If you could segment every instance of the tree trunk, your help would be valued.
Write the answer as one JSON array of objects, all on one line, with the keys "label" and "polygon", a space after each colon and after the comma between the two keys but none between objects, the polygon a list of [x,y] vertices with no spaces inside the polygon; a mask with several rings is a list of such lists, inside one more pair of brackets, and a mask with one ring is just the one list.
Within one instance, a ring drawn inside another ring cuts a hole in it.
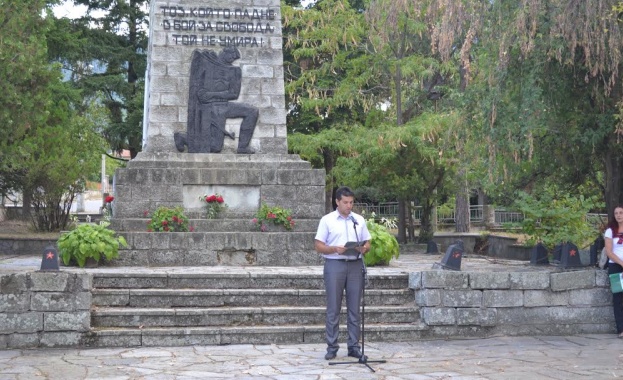
[{"label": "tree trunk", "polygon": [[408,241],[416,241],[415,234],[415,229],[413,217],[413,213],[412,202],[408,202],[407,205],[407,215],[408,235],[407,237]]},{"label": "tree trunk", "polygon": [[405,199],[398,199],[398,235],[397,239],[399,243],[406,243],[406,214]]},{"label": "tree trunk", "polygon": [[418,239],[418,243],[427,243],[433,239],[435,228],[432,222],[433,216],[434,204],[430,200],[426,200],[422,205],[422,210],[420,231]]},{"label": "tree trunk", "polygon": [[0,222],[7,220],[6,214],[5,203],[5,197],[4,195],[0,195]]},{"label": "tree trunk", "polygon": [[32,194],[31,194],[29,189],[22,191],[22,211],[21,218],[24,220],[31,220],[32,204]]},{"label": "tree trunk", "polygon": [[470,220],[469,197],[469,191],[465,174],[465,169],[460,169],[457,175],[459,183],[459,187],[456,195],[455,212],[455,232],[459,232],[461,233],[470,231]]},{"label": "tree trunk", "polygon": [[623,171],[623,159],[616,149],[608,149],[605,155],[605,200],[607,213],[610,215],[615,207],[623,204],[623,199],[621,189],[623,189],[623,179],[622,175]]}]

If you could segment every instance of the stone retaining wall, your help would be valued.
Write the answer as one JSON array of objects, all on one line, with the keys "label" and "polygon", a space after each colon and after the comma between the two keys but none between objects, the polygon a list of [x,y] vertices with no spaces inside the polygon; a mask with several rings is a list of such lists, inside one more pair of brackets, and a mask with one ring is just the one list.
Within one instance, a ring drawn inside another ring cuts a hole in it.
[{"label": "stone retaining wall", "polygon": [[46,239],[28,238],[21,239],[17,238],[0,238],[0,255],[32,255],[43,254],[44,248],[50,245],[55,246],[57,240]]},{"label": "stone retaining wall", "polygon": [[481,234],[471,233],[460,234],[454,233],[448,233],[438,232],[434,234],[434,235],[432,240],[439,245],[440,252],[445,252],[450,245],[454,244],[460,239],[463,243],[463,247],[466,254],[470,254],[474,253],[474,249],[477,239],[481,238]]},{"label": "stone retaining wall", "polygon": [[415,292],[416,305],[420,307],[421,321],[431,329],[431,336],[436,338],[449,337],[482,337],[494,335],[568,335],[588,333],[615,333],[610,289],[606,271],[594,269],[584,269],[575,271],[553,272],[540,271],[520,272],[475,272],[431,271],[410,273],[409,285]]},{"label": "stone retaining wall", "polygon": [[[423,329],[422,337],[436,339],[446,338],[485,337],[497,335],[517,336],[522,335],[571,335],[615,332],[608,278],[606,271],[595,269],[551,272],[545,271],[496,272],[427,271],[410,273],[408,286],[415,291],[415,304],[418,308]],[[91,327],[92,277],[89,273],[47,272],[35,272],[0,275],[0,349],[46,347],[79,347],[87,344]]]},{"label": "stone retaining wall", "polygon": [[76,347],[81,345],[83,335],[90,330],[90,319],[92,276],[85,273],[81,274],[62,272],[32,272],[0,275],[0,348],[65,347]]}]

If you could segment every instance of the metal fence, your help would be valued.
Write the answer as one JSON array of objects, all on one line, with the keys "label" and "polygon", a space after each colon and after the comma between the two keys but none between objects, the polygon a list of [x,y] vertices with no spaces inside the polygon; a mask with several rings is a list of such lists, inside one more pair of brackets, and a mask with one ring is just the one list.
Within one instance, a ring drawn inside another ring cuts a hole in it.
[{"label": "metal fence", "polygon": [[500,226],[507,224],[520,223],[524,220],[524,214],[520,212],[507,211],[503,209],[499,209],[494,211],[494,224]]},{"label": "metal fence", "polygon": [[373,216],[380,218],[397,218],[398,214],[398,202],[386,202],[384,203],[380,203],[377,205],[373,205],[365,203],[355,203],[352,210],[367,217]]},{"label": "metal fence", "polygon": [[[398,202],[387,202],[376,205],[372,205],[365,203],[355,203],[354,208],[355,211],[366,216],[374,215],[379,218],[398,218]],[[493,222],[495,226],[504,226],[504,225],[521,223],[524,218],[524,214],[520,212],[510,211],[501,208],[494,210]],[[455,213],[454,209],[450,210],[437,209],[436,219],[438,224],[455,224]],[[483,205],[474,205],[470,207],[470,222],[477,224],[485,222]],[[587,216],[587,221],[596,226],[600,226],[607,223],[608,218],[607,214],[589,213]],[[415,225],[420,225],[422,217],[422,206],[412,206],[412,219]]]},{"label": "metal fence", "polygon": [[[398,218],[398,202],[387,202],[374,205],[364,203],[355,203],[354,210],[359,213],[368,216],[373,214],[379,218]],[[524,214],[515,212],[508,212],[504,210],[495,210],[495,224],[500,225],[513,222],[521,222]],[[454,209],[449,210],[437,209],[436,219],[438,224],[454,224],[456,218]],[[470,221],[474,223],[480,223],[484,222],[484,209],[483,205],[472,205],[470,208]],[[416,225],[419,225],[422,218],[422,206],[412,206],[412,219]]]}]

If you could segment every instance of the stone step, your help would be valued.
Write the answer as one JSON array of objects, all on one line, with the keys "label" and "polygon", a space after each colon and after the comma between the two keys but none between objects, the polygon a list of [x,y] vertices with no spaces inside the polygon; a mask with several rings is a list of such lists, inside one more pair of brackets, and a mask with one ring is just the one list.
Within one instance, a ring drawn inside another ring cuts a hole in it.
[{"label": "stone step", "polygon": [[[243,232],[254,232],[259,230],[252,221],[253,215],[246,215],[238,217],[234,216],[216,219],[205,219],[203,216],[196,213],[187,213],[188,218],[198,218],[196,219],[189,219],[189,226],[193,228],[194,232],[228,232],[232,231]],[[122,219],[113,219],[110,227],[118,231],[122,231],[147,232],[147,226],[150,222],[150,218],[126,218]],[[319,220],[317,219],[305,219],[295,218],[295,226],[292,231],[301,232],[316,232]],[[268,225],[268,232],[285,231],[282,227]]]},{"label": "stone step", "polygon": [[[223,326],[267,326],[298,325],[303,326],[321,324],[325,323],[325,307],[277,307],[240,307],[218,308],[96,308],[91,315],[91,325],[96,328],[117,327],[191,327],[204,326],[208,327]],[[366,308],[366,323],[416,323],[419,319],[418,309],[414,306],[374,306]],[[346,310],[344,307],[341,314],[341,323],[346,323]]]},{"label": "stone step", "polygon": [[[210,327],[142,328],[93,328],[84,339],[83,345],[93,347],[129,347],[140,346],[145,347],[170,346],[211,345],[240,344],[282,344],[325,343],[325,324],[318,325],[262,326]],[[427,338],[430,334],[429,328],[420,322],[406,324],[376,323],[365,324],[363,334],[365,342],[394,341],[412,341]],[[346,326],[341,324],[339,342],[346,342]]]},{"label": "stone step", "polygon": [[[85,338],[84,345],[100,347],[131,346],[238,344],[324,342],[324,326],[326,302],[323,281],[322,266],[305,266],[294,269],[274,267],[225,267],[207,268],[200,267],[174,267],[151,269],[106,269],[93,273],[91,330]],[[369,331],[366,340],[407,340],[418,339],[427,334],[427,327],[421,323],[419,310],[415,305],[414,291],[408,287],[409,275],[401,271],[377,271],[372,267],[368,272],[368,283],[365,290],[365,318]],[[345,324],[346,310],[342,309],[340,324]]]},{"label": "stone step", "polygon": [[[97,289],[143,289],[147,288],[156,289],[276,289],[280,288],[295,289],[324,289],[322,267],[312,269],[302,270],[298,273],[287,272],[273,273],[269,270],[265,271],[252,272],[247,270],[223,269],[209,273],[201,270],[195,271],[188,269],[173,272],[155,269],[143,272],[99,272],[93,274],[93,287]],[[408,273],[398,274],[368,274],[368,288],[379,289],[408,289]]]},{"label": "stone step", "polygon": [[[93,289],[92,294],[92,306],[124,306],[145,308],[160,307],[210,307],[285,306],[322,306],[326,303],[324,290],[304,289],[295,289],[288,289]],[[366,289],[365,294],[366,305],[377,306],[402,305],[414,303],[414,290],[407,289]]]},{"label": "stone step", "polygon": [[128,247],[119,250],[119,257],[106,265],[124,267],[164,267],[219,266],[275,266],[279,267],[292,266],[321,265],[323,259],[314,249],[314,240],[315,232],[259,232],[184,232],[158,233],[138,231],[126,231],[121,233],[128,243]]},{"label": "stone step", "polygon": [[157,153],[147,152],[142,152],[137,158],[131,161],[131,169],[168,170],[178,172],[186,170],[201,169],[222,169],[227,171],[252,169],[259,170],[270,168],[277,170],[311,169],[311,165],[308,161],[304,161],[298,155],[292,154],[263,154],[251,155],[242,157],[241,155],[228,153],[194,153],[191,155],[184,153],[177,153],[161,152]]}]

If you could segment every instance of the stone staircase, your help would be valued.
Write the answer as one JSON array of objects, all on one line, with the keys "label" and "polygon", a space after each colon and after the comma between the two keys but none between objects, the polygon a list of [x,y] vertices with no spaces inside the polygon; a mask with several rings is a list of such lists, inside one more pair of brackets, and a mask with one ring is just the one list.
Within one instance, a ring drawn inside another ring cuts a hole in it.
[{"label": "stone staircase", "polygon": [[[255,268],[249,272],[243,268],[202,271],[179,268],[169,272],[153,270],[136,273],[112,271],[94,273],[93,278],[91,330],[86,339],[85,345],[99,347],[215,345],[232,344],[257,344],[324,343],[325,301],[321,267],[302,267],[288,271],[278,268]],[[408,288],[408,273],[370,274],[365,295],[365,341],[407,341],[420,338],[426,326],[421,323],[418,309],[415,305],[413,290]],[[346,341],[345,312],[341,314],[341,343]]]}]

